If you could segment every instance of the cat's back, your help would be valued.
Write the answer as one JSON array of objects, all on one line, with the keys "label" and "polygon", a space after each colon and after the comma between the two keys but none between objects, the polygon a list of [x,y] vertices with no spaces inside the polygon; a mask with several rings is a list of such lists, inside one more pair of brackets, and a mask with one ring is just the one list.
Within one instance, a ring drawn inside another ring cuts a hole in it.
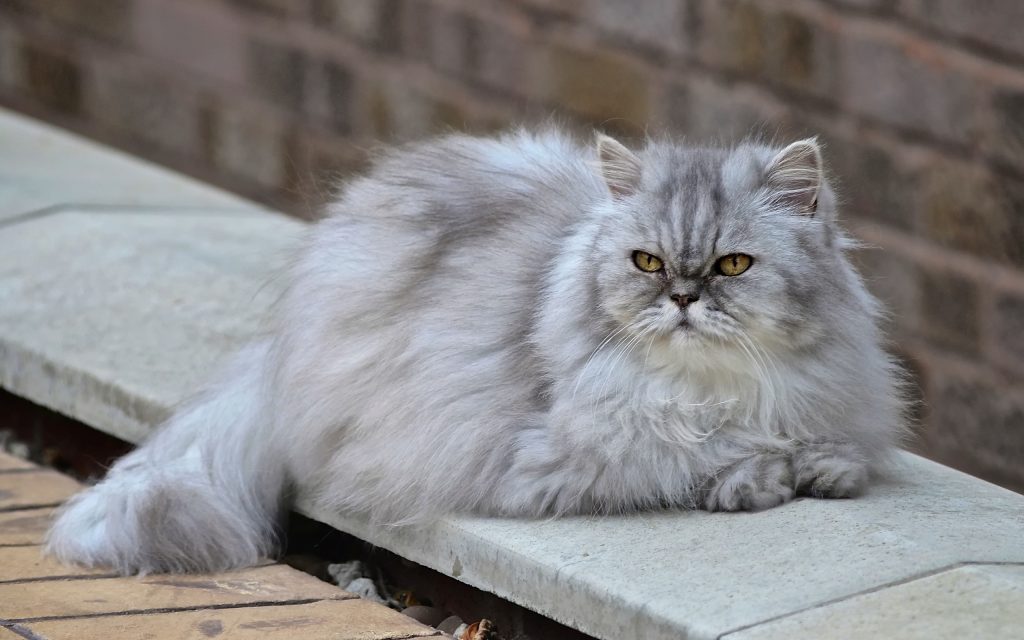
[{"label": "cat's back", "polygon": [[394,226],[404,224],[430,237],[454,234],[485,235],[510,227],[539,227],[550,232],[573,222],[601,195],[603,187],[594,170],[592,150],[566,133],[551,128],[538,131],[520,129],[489,138],[455,134],[399,147],[383,153],[366,176],[351,183],[330,211],[331,216],[349,224],[371,218]]}]

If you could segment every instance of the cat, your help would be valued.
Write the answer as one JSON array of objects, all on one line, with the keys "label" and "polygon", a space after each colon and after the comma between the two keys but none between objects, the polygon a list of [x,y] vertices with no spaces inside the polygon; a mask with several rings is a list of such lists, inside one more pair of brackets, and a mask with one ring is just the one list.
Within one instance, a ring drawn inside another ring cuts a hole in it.
[{"label": "cat", "polygon": [[905,433],[901,370],[883,348],[879,308],[845,255],[855,244],[841,230],[817,139],[800,140],[781,148],[750,141],[727,148],[697,148],[653,139],[636,151],[601,133],[587,141],[550,128],[481,138],[456,134],[384,152],[367,175],[349,181],[321,221],[312,226],[295,262],[271,332],[239,353],[216,382],[180,410],[144,445],[115,464],[106,479],[68,502],[48,535],[47,550],[61,560],[128,573],[211,571],[251,565],[276,551],[280,518],[297,492],[310,497],[320,511],[361,514],[378,523],[415,525],[454,512],[523,517],[629,512],[668,507],[727,511],[768,509],[802,495],[830,499],[856,496],[885,464]]}]

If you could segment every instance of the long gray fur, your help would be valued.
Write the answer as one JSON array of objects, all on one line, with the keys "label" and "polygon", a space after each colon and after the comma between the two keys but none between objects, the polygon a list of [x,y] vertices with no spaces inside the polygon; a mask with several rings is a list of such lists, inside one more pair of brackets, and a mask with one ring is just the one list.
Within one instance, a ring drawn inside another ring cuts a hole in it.
[{"label": "long gray fur", "polygon": [[[347,184],[323,221],[313,226],[296,260],[270,336],[241,352],[218,381],[175,415],[150,441],[115,465],[106,479],[69,502],[49,535],[48,550],[62,560],[135,572],[210,570],[249,565],[274,551],[277,519],[297,490],[313,497],[321,510],[367,514],[376,522],[414,525],[453,511],[531,517],[573,513],[615,513],[668,506],[725,510],[767,508],[800,494],[838,498],[858,494],[904,433],[901,373],[880,345],[879,308],[843,254],[853,245],[837,224],[835,206],[813,139],[781,149],[750,143],[727,149],[701,149],[652,140],[636,154],[604,137],[596,145],[545,129],[486,138],[453,135],[386,152],[367,175]],[[715,273],[716,259],[733,252],[754,256],[750,270],[733,278]],[[644,273],[631,262],[636,249],[664,258],[663,273]],[[669,296],[686,293],[700,298],[682,310]]]}]

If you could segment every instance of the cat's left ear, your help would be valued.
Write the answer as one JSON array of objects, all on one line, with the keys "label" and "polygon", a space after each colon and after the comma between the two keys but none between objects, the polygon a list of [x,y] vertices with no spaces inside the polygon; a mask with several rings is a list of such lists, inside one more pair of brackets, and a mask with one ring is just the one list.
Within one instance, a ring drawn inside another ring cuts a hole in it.
[{"label": "cat's left ear", "polygon": [[612,194],[617,197],[632,195],[639,189],[642,166],[639,157],[615,139],[603,134],[597,133],[596,140],[601,175]]},{"label": "cat's left ear", "polygon": [[817,211],[818,199],[823,181],[823,163],[820,148],[816,138],[809,138],[792,143],[780,151],[768,164],[765,175],[766,185],[772,191],[775,201],[801,214],[812,215]]}]

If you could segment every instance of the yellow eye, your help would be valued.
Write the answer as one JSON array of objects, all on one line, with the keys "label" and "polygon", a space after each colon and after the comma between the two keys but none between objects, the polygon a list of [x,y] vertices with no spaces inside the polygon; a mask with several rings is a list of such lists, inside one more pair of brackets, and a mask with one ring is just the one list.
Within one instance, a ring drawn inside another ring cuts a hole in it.
[{"label": "yellow eye", "polygon": [[719,272],[724,275],[729,276],[737,276],[748,270],[752,263],[752,259],[750,255],[736,253],[724,256],[718,261],[717,266]]},{"label": "yellow eye", "polygon": [[662,260],[656,256],[642,251],[637,250],[632,253],[633,261],[636,267],[645,272],[653,273],[662,270],[663,266]]}]

